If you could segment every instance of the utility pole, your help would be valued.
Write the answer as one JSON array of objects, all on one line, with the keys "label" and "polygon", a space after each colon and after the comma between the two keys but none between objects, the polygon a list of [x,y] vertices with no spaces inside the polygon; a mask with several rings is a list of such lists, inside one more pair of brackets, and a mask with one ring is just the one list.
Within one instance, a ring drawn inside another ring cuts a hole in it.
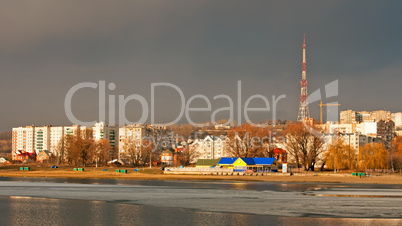
[{"label": "utility pole", "polygon": [[152,167],[152,151],[150,151],[150,159],[149,166],[151,170]]}]

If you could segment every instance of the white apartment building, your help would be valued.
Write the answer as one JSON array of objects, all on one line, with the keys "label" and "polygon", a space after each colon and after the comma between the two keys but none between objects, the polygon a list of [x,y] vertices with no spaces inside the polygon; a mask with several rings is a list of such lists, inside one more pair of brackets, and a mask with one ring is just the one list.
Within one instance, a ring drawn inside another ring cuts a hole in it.
[{"label": "white apartment building", "polygon": [[[378,111],[374,111],[370,112],[366,111],[360,111],[355,113],[355,117],[357,122],[378,122],[382,120],[387,122],[391,120],[391,111],[379,110]],[[341,113],[341,118],[342,116],[342,111]],[[351,111],[350,109],[349,111]]]},{"label": "white apartment building", "polygon": [[364,135],[376,137],[377,133],[377,122],[364,122],[366,123],[361,123],[357,125],[356,130],[358,132],[359,132]]},{"label": "white apartment building", "polygon": [[356,121],[361,122],[359,123],[364,122],[373,122],[372,118],[371,117],[371,112],[365,111],[361,111],[356,113]]},{"label": "white apartment building", "polygon": [[33,126],[29,126],[25,127],[21,127],[13,128],[12,131],[12,153],[14,153],[17,151],[21,151],[30,153],[34,153],[35,151],[34,145],[35,127]]},{"label": "white apartment building", "polygon": [[340,114],[340,123],[343,124],[347,124],[356,123],[356,112],[352,110],[347,110],[345,111],[341,111]]},{"label": "white apartment building", "polygon": [[34,130],[34,148],[36,152],[36,154],[39,154],[41,151],[50,150],[50,130],[51,126],[44,126],[42,127],[35,127]]},{"label": "white apartment building", "polygon": [[99,123],[95,123],[95,124],[92,128],[93,133],[93,137],[95,141],[104,140],[108,140],[111,146],[114,147],[118,146],[118,144],[116,142],[116,138],[118,138],[119,129],[118,127],[110,126],[107,123],[103,122],[97,122]]},{"label": "white apartment building", "polygon": [[355,133],[350,133],[332,134],[324,134],[324,140],[325,142],[324,149],[328,150],[329,147],[332,143],[333,139],[338,138],[339,138],[345,143],[343,144],[349,145],[354,149],[355,149],[358,154],[359,146],[359,133],[357,132]]},{"label": "white apartment building", "polygon": [[118,140],[116,141],[118,134],[118,127],[110,127],[107,123],[101,122],[96,124],[92,127],[89,127],[76,125],[70,126],[58,126],[54,127],[50,126],[34,127],[36,126],[18,127],[12,129],[12,151],[14,158],[17,152],[21,153],[25,152],[38,154],[42,151],[49,151],[57,155],[60,143],[64,141],[65,136],[70,135],[83,135],[87,133],[95,140],[107,139],[110,143],[112,147],[118,146]]},{"label": "white apartment building", "polygon": [[382,120],[386,122],[391,120],[391,112],[389,111],[381,110],[377,110],[379,111],[375,111],[371,112],[371,120],[376,121],[374,122],[378,122]]},{"label": "white apartment building", "polygon": [[77,135],[78,133],[79,126],[75,125],[73,126],[64,126],[63,129],[63,136],[70,135]]},{"label": "white apartment building", "polygon": [[128,154],[125,149],[126,142],[135,143],[138,147],[141,147],[142,143],[145,139],[150,139],[155,142],[154,145],[160,144],[157,140],[163,136],[167,135],[166,127],[163,127],[150,125],[132,124],[134,125],[129,125],[119,128],[117,137],[119,138],[118,141],[119,158],[124,158]]},{"label": "white apartment building", "polygon": [[228,146],[227,141],[225,136],[208,136],[203,139],[197,139],[192,142],[189,146],[196,152],[194,161],[197,161],[199,159],[218,159],[222,157],[229,157]]},{"label": "white apartment building", "polygon": [[352,133],[356,132],[356,130],[357,124],[353,123],[354,124],[338,124],[334,122],[328,122],[323,126],[324,132],[324,133],[328,134],[345,133]]},{"label": "white apartment building", "polygon": [[58,126],[56,127],[50,127],[50,147],[49,151],[55,154],[59,151],[58,149],[60,144],[64,141],[64,127],[62,126]]},{"label": "white apartment building", "polygon": [[391,116],[391,120],[394,121],[395,125],[395,127],[401,127],[402,125],[402,112],[398,112],[396,113],[392,113]]}]

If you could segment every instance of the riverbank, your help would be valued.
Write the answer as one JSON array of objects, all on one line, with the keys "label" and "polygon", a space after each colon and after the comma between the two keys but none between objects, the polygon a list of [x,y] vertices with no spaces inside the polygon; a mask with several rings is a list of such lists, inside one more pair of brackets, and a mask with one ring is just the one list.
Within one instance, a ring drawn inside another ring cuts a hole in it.
[{"label": "riverbank", "polygon": [[[218,175],[166,175],[158,168],[151,169],[145,168],[134,172],[135,168],[99,167],[86,167],[84,171],[74,171],[73,167],[64,167],[53,169],[49,167],[35,165],[33,166],[29,166],[31,170],[27,171],[20,171],[20,166],[12,166],[0,167],[0,177],[41,177],[64,178],[100,179],[128,179],[151,180],[198,180],[241,181],[256,181],[289,182],[338,183],[346,183],[351,184],[355,183],[378,184],[402,184],[402,175],[386,175],[366,177],[359,177],[351,176],[351,173],[338,173],[336,174],[328,172],[312,172],[300,174],[284,175],[281,173],[274,173],[270,175],[258,176]],[[115,171],[118,169],[127,169],[127,173],[119,173]]]}]

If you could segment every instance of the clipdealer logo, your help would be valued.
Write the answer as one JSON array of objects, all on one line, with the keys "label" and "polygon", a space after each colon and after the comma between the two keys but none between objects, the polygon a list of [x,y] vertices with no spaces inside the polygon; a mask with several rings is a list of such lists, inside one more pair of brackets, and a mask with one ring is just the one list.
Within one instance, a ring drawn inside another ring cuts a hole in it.
[{"label": "clipdealer logo", "polygon": [[[91,82],[84,82],[74,85],[67,93],[65,97],[64,106],[66,115],[71,123],[81,125],[93,125],[96,121],[92,121],[88,122],[79,120],[74,114],[71,106],[73,96],[78,90],[85,89],[98,89],[98,99],[99,103],[98,108],[99,112],[98,116],[99,121],[106,121],[106,109],[109,113],[108,121],[110,125],[116,125],[116,98],[118,99],[117,103],[118,107],[118,125],[129,124],[145,124],[150,118],[150,124],[161,126],[169,126],[179,122],[184,116],[187,122],[194,126],[199,127],[206,126],[206,123],[197,123],[192,120],[190,116],[190,112],[211,112],[210,121],[216,124],[216,115],[221,112],[229,112],[229,120],[223,125],[229,125],[234,126],[234,113],[236,110],[237,116],[237,125],[241,125],[243,116],[246,122],[253,126],[260,127],[268,125],[264,123],[253,123],[249,116],[249,112],[272,112],[272,121],[275,122],[277,118],[277,105],[279,101],[286,98],[285,94],[279,95],[277,98],[274,94],[271,98],[271,103],[265,95],[257,94],[253,95],[247,98],[243,106],[242,99],[242,85],[241,81],[237,81],[237,92],[236,101],[237,108],[234,107],[234,101],[229,95],[223,94],[214,96],[213,100],[223,99],[227,101],[228,105],[217,109],[212,112],[212,106],[211,101],[207,96],[200,94],[194,95],[186,99],[184,93],[177,85],[170,83],[151,83],[150,89],[151,93],[150,105],[145,98],[138,94],[132,94],[128,96],[120,95],[108,95],[108,103],[109,109],[106,108],[106,90],[112,91],[116,89],[115,83],[108,83],[107,88],[104,80],[97,83]],[[169,88],[176,91],[180,97],[180,113],[173,121],[161,123],[155,120],[155,101],[156,99],[155,90],[161,87]],[[131,101],[137,101],[141,106],[141,116],[139,120],[135,122],[129,121],[125,115],[126,109],[126,105]],[[200,100],[207,104],[205,108],[198,108],[190,107],[191,103],[196,100]],[[264,106],[257,108],[249,107],[250,102],[257,99],[262,100]]]}]

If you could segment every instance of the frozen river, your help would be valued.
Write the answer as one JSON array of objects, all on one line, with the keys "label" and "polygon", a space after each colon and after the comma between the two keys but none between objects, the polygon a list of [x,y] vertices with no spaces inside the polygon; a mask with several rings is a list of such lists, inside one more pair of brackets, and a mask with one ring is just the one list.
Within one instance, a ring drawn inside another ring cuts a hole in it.
[{"label": "frozen river", "polygon": [[[201,224],[263,224],[267,221],[276,224],[287,224],[291,223],[308,224],[335,223],[339,221],[345,224],[367,224],[368,221],[375,224],[402,225],[402,185],[355,185],[333,184],[293,183],[249,182],[174,181],[101,180],[57,179],[23,178],[0,178],[0,218],[12,225],[49,223],[59,225],[79,224],[83,225],[94,224],[106,225],[115,224]],[[33,210],[38,217],[38,213],[43,214],[36,223],[31,220]]]}]

